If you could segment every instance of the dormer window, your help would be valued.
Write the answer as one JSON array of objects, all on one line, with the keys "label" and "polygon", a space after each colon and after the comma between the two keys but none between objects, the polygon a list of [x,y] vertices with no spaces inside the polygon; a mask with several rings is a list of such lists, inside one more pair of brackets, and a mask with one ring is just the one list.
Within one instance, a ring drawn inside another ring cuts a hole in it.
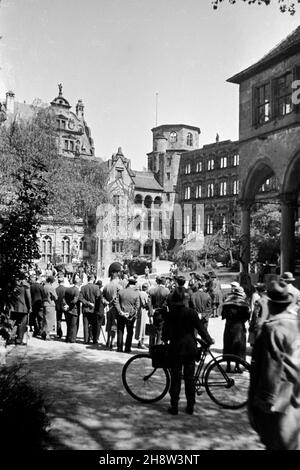
[{"label": "dormer window", "polygon": [[116,169],[116,179],[122,179],[123,177],[123,170],[121,169]]},{"label": "dormer window", "polygon": [[172,143],[177,142],[177,133],[174,131],[173,130],[170,134],[170,142]]}]

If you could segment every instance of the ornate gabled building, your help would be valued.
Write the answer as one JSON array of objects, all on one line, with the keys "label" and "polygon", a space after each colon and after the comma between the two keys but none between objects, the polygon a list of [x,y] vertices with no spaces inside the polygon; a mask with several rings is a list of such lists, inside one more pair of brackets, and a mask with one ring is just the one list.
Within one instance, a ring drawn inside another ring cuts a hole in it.
[{"label": "ornate gabled building", "polygon": [[163,216],[162,205],[165,200],[164,188],[159,184],[152,172],[148,171],[136,171],[132,169],[130,160],[124,156],[121,147],[117,152],[107,161],[102,164],[108,172],[108,191],[110,199],[108,204],[105,204],[98,208],[98,218],[97,235],[99,239],[99,263],[101,267],[101,271],[105,273],[110,263],[114,261],[121,261],[128,257],[141,255],[150,257],[154,260],[159,254],[161,249],[163,234]]},{"label": "ornate gabled building", "polygon": [[[52,113],[57,124],[56,128],[59,152],[63,156],[67,158],[79,158],[91,160],[98,164],[103,161],[95,157],[95,151],[90,129],[85,121],[83,101],[79,99],[76,105],[76,112],[71,111],[71,105],[62,93],[62,85],[59,85],[59,95],[53,99],[50,104],[44,103],[39,99],[35,99],[32,104],[22,103],[15,100],[15,94],[11,91],[6,92],[6,99],[1,104],[1,115],[6,118],[4,125],[9,124],[13,119],[28,120],[41,108],[47,108]],[[98,257],[97,239],[94,233],[87,231],[83,220],[79,218],[71,226],[50,216],[42,221],[39,234],[41,258],[37,262],[42,268],[50,261],[55,263],[60,262],[67,264],[83,261],[96,265]]]}]

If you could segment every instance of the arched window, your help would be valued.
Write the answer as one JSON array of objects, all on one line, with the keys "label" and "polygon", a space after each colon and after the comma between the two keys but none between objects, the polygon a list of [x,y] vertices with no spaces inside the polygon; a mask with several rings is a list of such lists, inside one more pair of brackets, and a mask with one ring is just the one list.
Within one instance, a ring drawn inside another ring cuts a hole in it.
[{"label": "arched window", "polygon": [[172,143],[177,142],[177,133],[174,131],[173,130],[170,134],[170,142]]},{"label": "arched window", "polygon": [[51,262],[52,256],[52,240],[50,236],[46,236],[44,237],[43,237],[41,245],[42,253],[42,262],[47,263],[47,262]]},{"label": "arched window", "polygon": [[79,247],[80,251],[87,250],[87,243],[84,237],[82,237],[79,242]]},{"label": "arched window", "polygon": [[70,243],[70,238],[65,236],[62,240],[62,255],[63,263],[67,264],[71,262]]},{"label": "arched window", "polygon": [[187,135],[187,145],[189,146],[193,146],[193,137],[192,133],[189,132]]}]

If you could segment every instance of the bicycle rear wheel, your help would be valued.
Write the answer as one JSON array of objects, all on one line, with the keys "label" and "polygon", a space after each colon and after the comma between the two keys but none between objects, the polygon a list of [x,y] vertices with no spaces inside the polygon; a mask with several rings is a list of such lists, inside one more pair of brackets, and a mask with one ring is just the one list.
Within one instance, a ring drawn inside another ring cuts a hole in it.
[{"label": "bicycle rear wheel", "polygon": [[135,399],[143,403],[151,403],[161,400],[167,393],[170,386],[170,375],[168,369],[158,368],[154,368],[152,365],[152,357],[148,354],[139,354],[130,358],[125,364],[122,371],[122,378],[123,384],[127,392]]},{"label": "bicycle rear wheel", "polygon": [[229,409],[239,409],[246,405],[248,400],[248,392],[250,380],[250,365],[245,361],[234,355],[224,355],[224,356],[211,362],[206,371],[204,379],[205,388],[210,398],[221,407]]}]

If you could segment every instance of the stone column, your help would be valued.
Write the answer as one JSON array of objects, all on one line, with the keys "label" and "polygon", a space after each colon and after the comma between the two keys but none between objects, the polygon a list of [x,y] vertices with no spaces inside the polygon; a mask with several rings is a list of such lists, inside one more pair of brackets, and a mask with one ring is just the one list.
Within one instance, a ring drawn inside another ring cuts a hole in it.
[{"label": "stone column", "polygon": [[250,253],[250,213],[251,209],[252,201],[240,201],[241,211],[241,234],[240,238],[241,242],[240,251],[240,272],[249,273]]},{"label": "stone column", "polygon": [[295,258],[295,213],[297,206],[295,195],[291,194],[280,194],[281,208],[281,273],[288,271],[294,272]]}]

